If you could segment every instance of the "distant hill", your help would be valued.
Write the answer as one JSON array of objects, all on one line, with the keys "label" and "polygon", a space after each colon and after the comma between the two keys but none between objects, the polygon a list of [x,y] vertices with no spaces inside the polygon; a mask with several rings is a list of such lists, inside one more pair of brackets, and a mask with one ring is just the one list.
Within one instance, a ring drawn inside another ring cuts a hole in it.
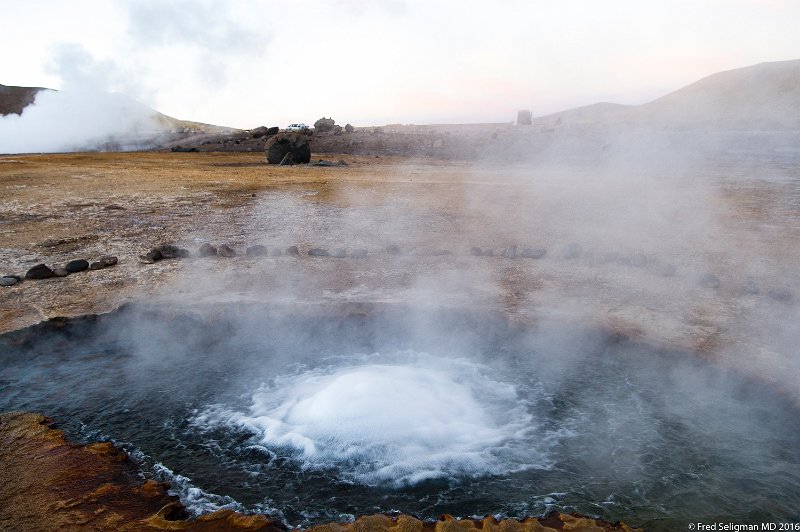
[{"label": "distant hill", "polygon": [[25,107],[33,103],[38,92],[44,90],[49,90],[39,87],[29,87],[7,86],[0,84],[0,116],[12,114],[20,115]]},{"label": "distant hill", "polygon": [[644,126],[669,129],[748,130],[800,130],[800,59],[790,61],[768,62],[742,68],[716,73],[646,104],[635,106],[602,103],[565,111],[534,119],[534,124],[544,128],[571,127],[584,127],[592,125],[617,126]]}]

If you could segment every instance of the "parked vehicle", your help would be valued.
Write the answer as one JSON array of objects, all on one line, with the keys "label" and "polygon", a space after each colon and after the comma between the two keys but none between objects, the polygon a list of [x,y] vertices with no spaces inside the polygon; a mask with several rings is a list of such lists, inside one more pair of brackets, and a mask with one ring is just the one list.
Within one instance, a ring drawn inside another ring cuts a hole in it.
[{"label": "parked vehicle", "polygon": [[303,123],[294,123],[296,124],[291,124],[285,129],[288,131],[305,131],[309,129],[309,128],[310,127]]}]

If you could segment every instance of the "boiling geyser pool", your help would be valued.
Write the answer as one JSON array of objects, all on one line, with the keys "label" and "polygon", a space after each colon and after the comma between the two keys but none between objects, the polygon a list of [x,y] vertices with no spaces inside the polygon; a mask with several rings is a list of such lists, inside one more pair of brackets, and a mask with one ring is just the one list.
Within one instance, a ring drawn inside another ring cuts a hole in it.
[{"label": "boiling geyser pool", "polygon": [[[346,359],[337,364],[278,379],[254,394],[249,412],[241,413],[213,409],[197,417],[196,425],[230,422],[247,428],[257,435],[265,448],[281,451],[295,458],[303,469],[327,470],[338,469],[340,477],[364,484],[415,484],[428,479],[467,477],[508,473],[515,470],[546,466],[545,456],[525,442],[535,426],[527,400],[519,395],[515,386],[488,378],[489,368],[465,360],[436,358],[415,353],[396,353],[389,357],[373,354],[359,366]],[[368,361],[391,359],[395,363],[375,364]]]},{"label": "boiling geyser pool", "polygon": [[239,304],[195,313],[130,309],[97,318],[42,325],[0,337],[0,411],[40,411],[54,417],[67,436],[76,441],[110,440],[129,451],[145,476],[166,480],[195,514],[221,507],[277,514],[293,525],[344,519],[351,515],[401,511],[430,519],[440,514],[525,516],[560,510],[624,521],[654,530],[685,529],[689,522],[772,522],[797,520],[800,506],[800,431],[796,407],[765,385],[688,355],[582,329],[573,323],[519,328],[500,315],[373,306],[367,309],[245,308]]}]

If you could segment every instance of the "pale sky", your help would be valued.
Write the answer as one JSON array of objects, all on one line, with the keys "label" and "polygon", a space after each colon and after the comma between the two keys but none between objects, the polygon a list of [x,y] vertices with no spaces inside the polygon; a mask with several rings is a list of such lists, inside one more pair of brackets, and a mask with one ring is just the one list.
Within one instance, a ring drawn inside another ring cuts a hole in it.
[{"label": "pale sky", "polygon": [[176,118],[244,128],[313,121],[331,115],[340,124],[507,122],[515,119],[517,109],[531,109],[536,116],[599,101],[641,104],[712,73],[762,62],[800,58],[800,0],[508,0],[504,1],[410,0],[242,0],[238,1],[167,0],[4,0],[0,25],[0,84],[66,89],[87,87],[121,92]]}]

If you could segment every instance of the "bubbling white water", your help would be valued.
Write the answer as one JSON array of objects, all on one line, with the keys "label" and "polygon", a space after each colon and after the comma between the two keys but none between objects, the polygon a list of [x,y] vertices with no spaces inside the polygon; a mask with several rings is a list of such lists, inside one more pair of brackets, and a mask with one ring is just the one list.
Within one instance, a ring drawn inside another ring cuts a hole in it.
[{"label": "bubbling white water", "polygon": [[375,357],[355,363],[307,371],[273,381],[254,394],[249,412],[218,412],[209,416],[246,427],[259,436],[263,445],[298,459],[304,469],[337,470],[342,477],[364,484],[414,484],[428,479],[503,474],[517,470],[548,467],[546,454],[530,435],[537,428],[527,402],[521,398],[516,386],[492,379],[488,368],[474,362],[438,358],[416,354],[400,362],[374,363]]}]

